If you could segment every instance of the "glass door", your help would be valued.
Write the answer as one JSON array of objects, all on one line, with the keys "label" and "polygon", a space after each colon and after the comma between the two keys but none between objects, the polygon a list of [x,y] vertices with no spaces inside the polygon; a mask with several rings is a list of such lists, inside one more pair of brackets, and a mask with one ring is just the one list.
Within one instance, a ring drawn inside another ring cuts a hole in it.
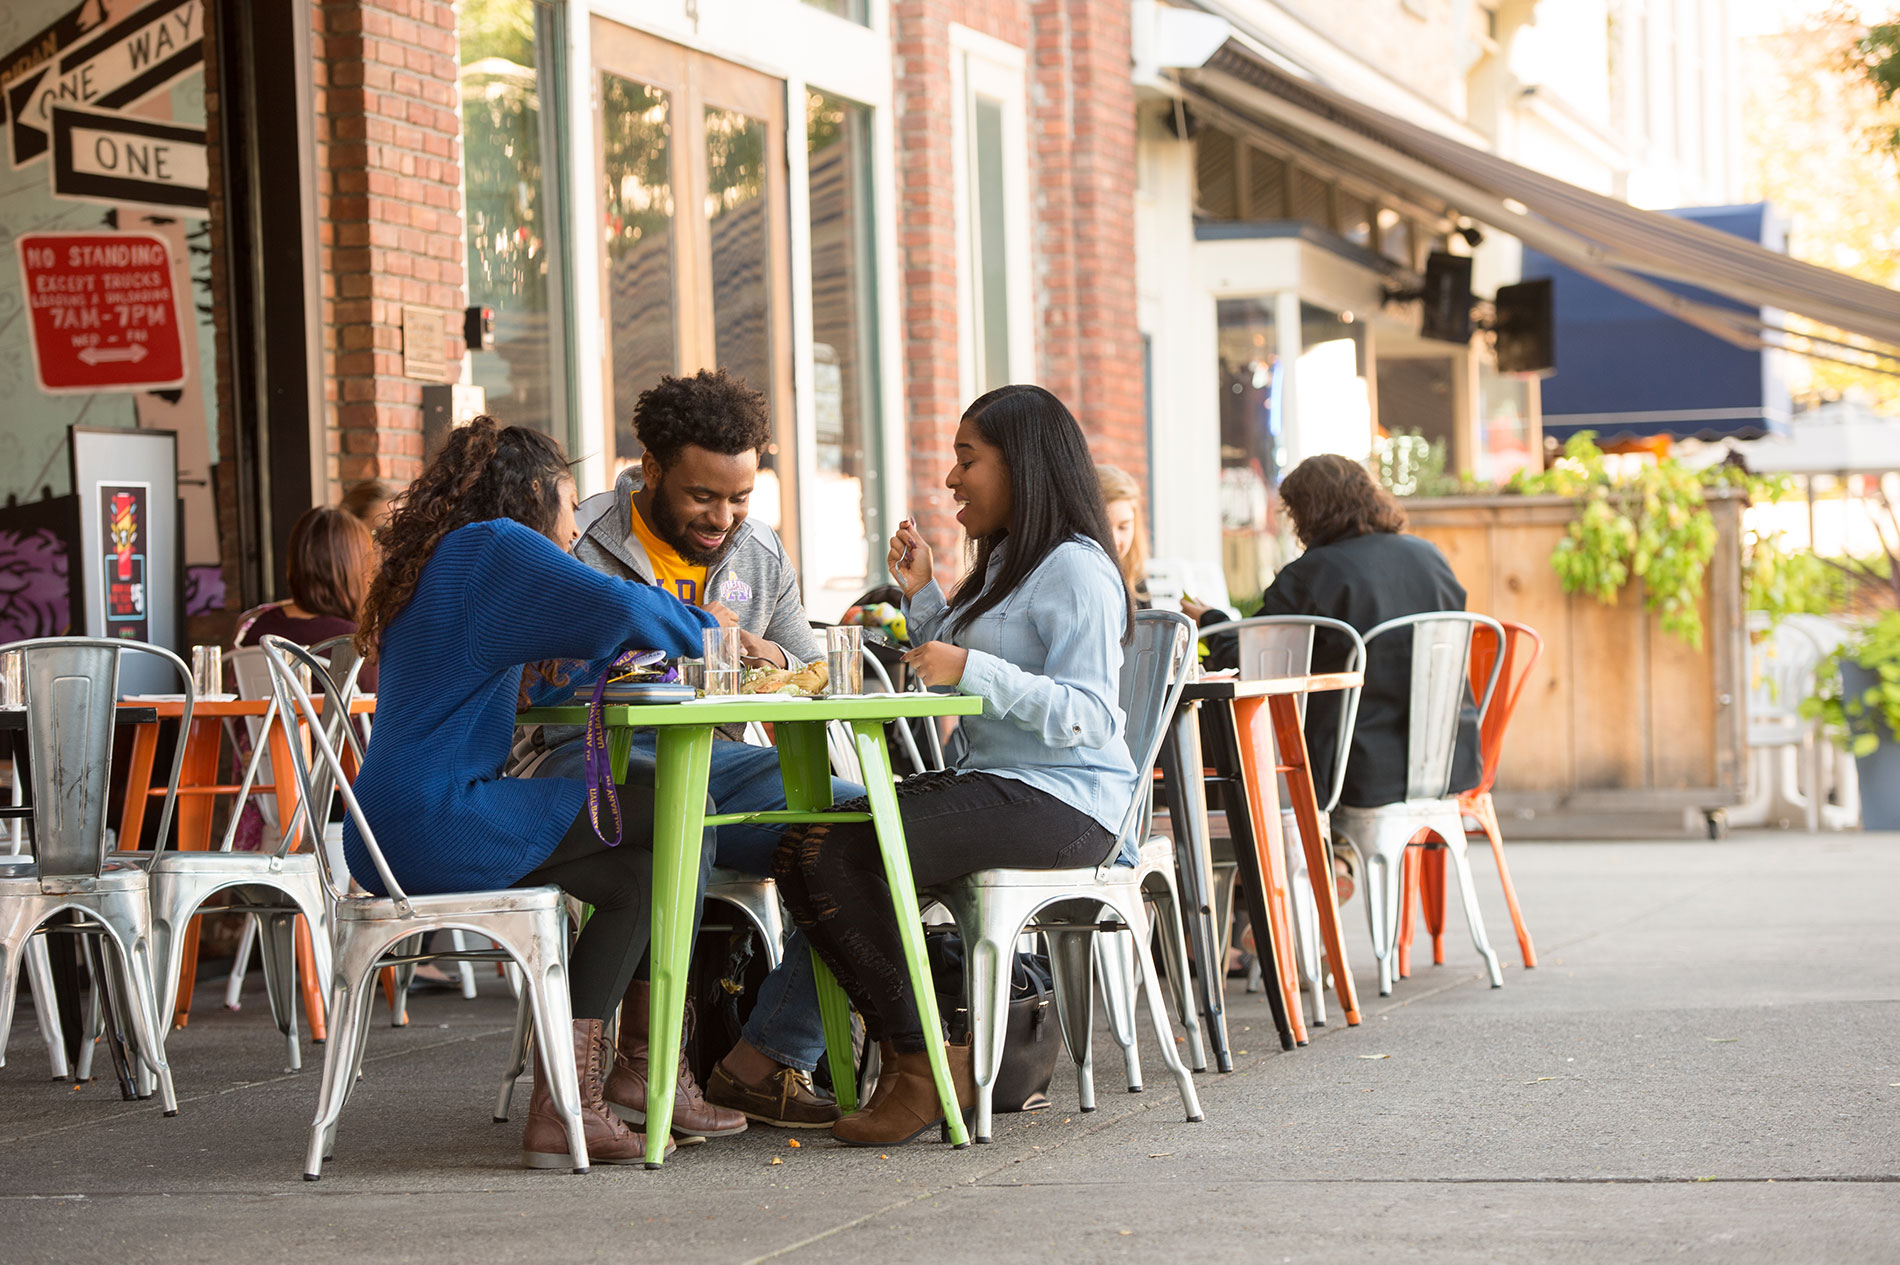
[{"label": "glass door", "polygon": [[662,375],[723,367],[769,397],[776,441],[763,457],[751,513],[777,530],[794,558],[798,557],[790,332],[790,286],[784,83],[778,80],[597,18],[591,27],[596,79],[597,164],[602,200],[602,319],[607,338],[603,378],[615,473],[641,456],[630,422],[636,399]]}]

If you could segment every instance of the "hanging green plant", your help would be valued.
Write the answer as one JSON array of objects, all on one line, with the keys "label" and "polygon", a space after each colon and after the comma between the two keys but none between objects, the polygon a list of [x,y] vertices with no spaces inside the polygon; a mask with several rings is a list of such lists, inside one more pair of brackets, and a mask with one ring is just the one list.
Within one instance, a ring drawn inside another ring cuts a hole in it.
[{"label": "hanging green plant", "polygon": [[1591,432],[1581,432],[1567,442],[1563,456],[1546,471],[1515,474],[1505,488],[1513,492],[1581,497],[1585,503],[1553,552],[1551,564],[1566,592],[1591,594],[1604,604],[1614,604],[1621,590],[1634,579],[1643,581],[1647,609],[1658,612],[1663,631],[1699,649],[1704,631],[1699,610],[1706,572],[1716,545],[1716,528],[1703,498],[1704,478],[1669,457],[1643,467],[1627,478],[1614,477]]}]

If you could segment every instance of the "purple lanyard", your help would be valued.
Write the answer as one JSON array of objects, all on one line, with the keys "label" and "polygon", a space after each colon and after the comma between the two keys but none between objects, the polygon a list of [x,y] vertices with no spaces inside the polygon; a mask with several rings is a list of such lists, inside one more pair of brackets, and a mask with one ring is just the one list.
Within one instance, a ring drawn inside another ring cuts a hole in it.
[{"label": "purple lanyard", "polygon": [[[635,652],[626,652],[616,657],[600,675],[596,683],[589,708],[585,732],[585,778],[587,785],[587,805],[591,825],[598,838],[609,847],[617,847],[623,838],[623,824],[604,727],[604,693],[608,681],[616,672],[633,665],[638,656]],[[610,839],[602,827],[602,806],[603,800],[612,819],[613,834]]]}]

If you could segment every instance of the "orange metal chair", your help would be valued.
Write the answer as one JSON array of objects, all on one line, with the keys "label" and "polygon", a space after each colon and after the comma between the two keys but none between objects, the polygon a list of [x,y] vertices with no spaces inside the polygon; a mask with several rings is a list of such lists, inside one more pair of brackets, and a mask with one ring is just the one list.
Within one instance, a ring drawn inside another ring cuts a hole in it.
[{"label": "orange metal chair", "polygon": [[[1505,631],[1498,691],[1480,726],[1482,769],[1479,785],[1458,795],[1462,815],[1478,824],[1467,828],[1467,835],[1484,834],[1490,844],[1526,970],[1537,966],[1534,945],[1522,915],[1504,855],[1500,825],[1491,793],[1501,759],[1504,737],[1517,702],[1542,651],[1542,638],[1530,626],[1510,621],[1499,621]],[[1404,864],[1405,900],[1398,947],[1400,976],[1408,976],[1415,894],[1432,938],[1434,964],[1442,964],[1445,896],[1443,852],[1437,849],[1408,852]],[[1469,674],[1475,691],[1482,688],[1500,651],[1495,633],[1481,626],[1473,630]]]}]

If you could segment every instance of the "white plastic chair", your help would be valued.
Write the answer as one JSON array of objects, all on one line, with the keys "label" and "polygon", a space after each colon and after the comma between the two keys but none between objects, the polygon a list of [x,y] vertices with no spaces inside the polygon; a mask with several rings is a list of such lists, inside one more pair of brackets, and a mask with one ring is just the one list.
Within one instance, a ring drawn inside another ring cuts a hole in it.
[{"label": "white plastic chair", "polygon": [[[1361,876],[1374,951],[1379,964],[1380,996],[1390,995],[1396,968],[1395,943],[1404,891],[1400,862],[1414,837],[1425,831],[1436,837],[1452,858],[1472,939],[1486,966],[1492,987],[1502,987],[1501,966],[1487,939],[1467,856],[1463,819],[1456,797],[1449,794],[1461,711],[1469,690],[1470,639],[1475,625],[1490,627],[1504,645],[1503,627],[1490,617],[1464,612],[1427,612],[1384,621],[1363,635],[1368,654],[1376,653],[1374,643],[1386,637],[1386,648],[1394,648],[1402,638],[1410,648],[1406,798],[1400,802],[1369,808],[1340,805],[1332,813],[1333,830],[1353,845],[1361,860]],[[1479,725],[1494,693],[1503,660],[1497,656],[1477,710]]]},{"label": "white plastic chair", "polygon": [[[992,1091],[1002,1056],[1016,940],[1028,930],[1041,931],[1049,945],[1059,1021],[1077,1074],[1081,1110],[1094,1110],[1091,1033],[1097,935],[1104,932],[1129,935],[1162,1056],[1174,1075],[1189,1122],[1203,1119],[1191,1074],[1176,1049],[1167,1006],[1149,949],[1148,900],[1155,902],[1183,1009],[1188,1008],[1186,943],[1174,890],[1172,846],[1164,837],[1143,840],[1140,865],[1122,867],[1114,858],[1095,868],[1056,870],[990,869],[963,876],[927,893],[950,910],[963,940],[977,1092],[974,1135],[978,1143],[991,1141]],[[1136,769],[1145,777],[1155,764],[1165,729],[1185,685],[1194,642],[1192,622],[1175,611],[1138,612],[1133,643],[1126,649],[1120,684],[1120,702],[1127,719],[1126,736]],[[1117,837],[1141,837],[1149,820],[1147,794],[1136,794]],[[1104,971],[1105,981],[1128,979],[1119,965]]]},{"label": "white plastic chair", "polygon": [[576,1068],[564,1045],[573,1024],[567,985],[568,910],[560,889],[551,885],[409,897],[396,880],[345,777],[339,753],[343,741],[354,742],[354,730],[342,723],[333,735],[323,728],[307,691],[290,667],[302,662],[329,696],[341,693],[315,654],[280,637],[263,639],[280,716],[301,716],[310,729],[316,768],[299,741],[289,744],[303,801],[315,821],[325,819],[332,794],[341,795],[388,896],[351,893],[348,870],[334,865],[328,849],[317,849],[323,881],[333,907],[334,964],[330,1008],[331,1030],[326,1044],[321,1088],[304,1167],[305,1180],[316,1181],[333,1147],[338,1119],[361,1070],[376,976],[398,946],[439,929],[461,928],[488,937],[499,949],[489,960],[512,960],[522,968],[525,989],[518,1029],[530,1022],[544,1035],[543,1071],[549,1078],[552,1102],[565,1127],[576,1172],[586,1171],[587,1157]]}]

